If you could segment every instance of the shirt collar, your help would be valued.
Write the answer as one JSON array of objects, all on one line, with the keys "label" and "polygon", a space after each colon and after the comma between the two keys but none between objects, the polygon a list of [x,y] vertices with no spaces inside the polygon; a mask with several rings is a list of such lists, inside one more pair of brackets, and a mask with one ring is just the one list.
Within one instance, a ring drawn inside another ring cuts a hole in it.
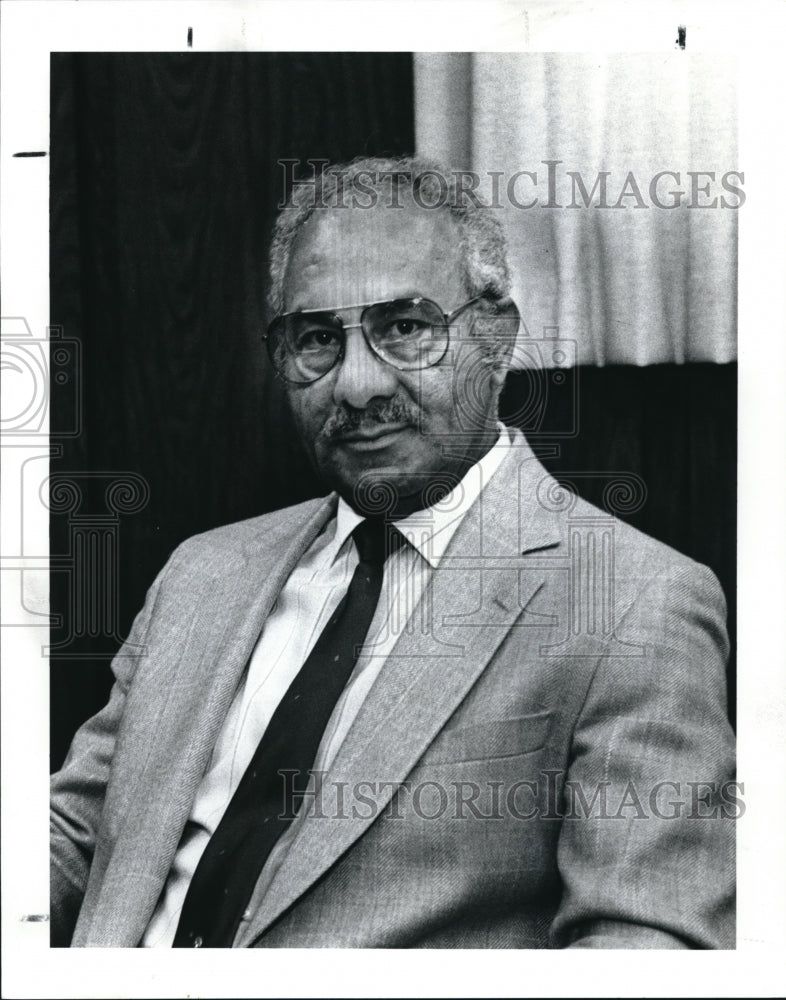
[{"label": "shirt collar", "polygon": [[[459,484],[437,503],[393,523],[409,542],[433,568],[437,567],[459,525],[468,511],[502,463],[510,446],[510,438],[505,424],[497,423],[499,434],[495,443],[478,462],[469,468]],[[334,542],[336,555],[363,517],[351,508],[343,499],[339,497]]]}]

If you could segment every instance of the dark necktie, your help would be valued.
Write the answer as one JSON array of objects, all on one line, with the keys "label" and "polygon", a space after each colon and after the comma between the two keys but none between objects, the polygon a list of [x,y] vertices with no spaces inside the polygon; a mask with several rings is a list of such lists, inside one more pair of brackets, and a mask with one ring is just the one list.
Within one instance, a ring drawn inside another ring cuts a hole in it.
[{"label": "dark necktie", "polygon": [[285,802],[283,772],[299,772],[292,787],[290,774],[286,788],[291,788],[297,801],[301,802],[321,739],[331,715],[351,673],[373,617],[380,593],[386,555],[403,541],[401,534],[382,520],[367,519],[352,532],[360,559],[345,595],[275,711],[243,777],[196,868],[185,899],[173,947],[231,947],[241,919],[269,853],[288,826],[296,809]]}]

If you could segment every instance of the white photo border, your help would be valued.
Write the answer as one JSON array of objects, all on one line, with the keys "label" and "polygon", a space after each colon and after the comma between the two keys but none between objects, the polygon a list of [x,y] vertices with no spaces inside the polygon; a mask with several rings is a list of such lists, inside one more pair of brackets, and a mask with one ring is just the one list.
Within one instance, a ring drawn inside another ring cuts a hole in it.
[{"label": "white photo border", "polygon": [[[473,0],[131,0],[10,0],[2,6],[1,200],[3,317],[24,317],[35,337],[44,337],[49,321],[49,156],[17,157],[14,152],[49,152],[49,53],[63,51],[188,51],[188,29],[192,30],[192,51],[320,50],[371,51],[673,51],[679,24],[686,24],[689,52],[737,52],[740,68],[740,160],[748,199],[740,215],[739,330],[739,630],[738,657],[739,779],[744,783],[745,815],[738,822],[738,950],[718,953],[576,952],[519,952],[321,951],[307,957],[290,951],[209,952],[49,949],[49,924],[35,917],[48,913],[48,775],[49,661],[40,654],[48,640],[46,567],[48,511],[23,506],[19,473],[25,461],[47,462],[46,425],[36,440],[5,439],[2,444],[3,617],[2,730],[3,787],[2,855],[4,971],[3,995],[11,997],[348,996],[588,996],[779,995],[784,992],[783,947],[786,940],[786,673],[786,530],[778,499],[786,493],[783,429],[786,424],[786,215],[780,190],[786,143],[777,104],[784,87],[786,5],[773,3],[528,3]],[[23,517],[26,542],[35,538],[38,559],[26,556],[20,540]]]}]

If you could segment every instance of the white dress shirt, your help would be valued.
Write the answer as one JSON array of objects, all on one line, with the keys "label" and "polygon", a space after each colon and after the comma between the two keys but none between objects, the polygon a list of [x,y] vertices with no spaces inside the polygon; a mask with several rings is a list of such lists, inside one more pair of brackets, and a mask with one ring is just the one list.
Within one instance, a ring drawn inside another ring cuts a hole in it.
[{"label": "white dress shirt", "polygon": [[[348,588],[359,558],[350,533],[364,519],[340,498],[336,514],[306,552],[286,582],[262,630],[214,748],[209,766],[200,784],[162,895],[141,943],[146,947],[171,947],[190,881],[205,847],[219,823],[277,707]],[[359,661],[333,712],[322,739],[313,769],[327,771],[400,633],[405,629],[433,569],[437,566],[459,524],[503,460],[510,443],[507,431],[500,423],[498,441],[447,496],[433,506],[394,523],[410,544],[401,547],[386,560],[380,603]],[[297,819],[282,835],[266,862],[254,898],[269,885],[297,831]]]}]

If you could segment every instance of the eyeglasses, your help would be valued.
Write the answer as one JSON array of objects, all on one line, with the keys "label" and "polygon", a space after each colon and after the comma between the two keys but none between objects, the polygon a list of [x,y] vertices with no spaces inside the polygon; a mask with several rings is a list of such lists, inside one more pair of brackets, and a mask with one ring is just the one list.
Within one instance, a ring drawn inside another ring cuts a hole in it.
[{"label": "eyeglasses", "polygon": [[485,296],[481,295],[471,299],[447,315],[434,301],[422,297],[406,298],[341,307],[345,309],[362,309],[359,323],[346,323],[332,310],[306,310],[282,314],[272,321],[265,336],[270,359],[278,374],[290,384],[309,385],[330,372],[344,356],[347,330],[359,327],[370,350],[384,362],[401,371],[414,371],[434,366],[444,358],[448,348],[450,325],[461,312]]}]

